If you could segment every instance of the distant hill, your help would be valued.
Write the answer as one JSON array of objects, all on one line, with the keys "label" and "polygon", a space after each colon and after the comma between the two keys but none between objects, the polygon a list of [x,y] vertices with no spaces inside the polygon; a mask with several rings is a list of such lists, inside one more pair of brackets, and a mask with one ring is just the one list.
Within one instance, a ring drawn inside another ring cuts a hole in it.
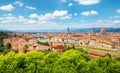
[{"label": "distant hill", "polygon": [[[39,32],[56,32],[54,33],[61,32],[67,32],[67,29],[61,30],[50,29],[48,30],[10,30],[12,31],[6,30],[2,30],[0,31],[9,32],[32,32],[30,33],[36,32],[34,33]],[[72,28],[71,27],[70,32],[90,32],[91,29],[93,29],[94,32],[100,32],[100,30],[101,28],[82,28],[78,29],[74,28]],[[120,28],[105,28],[106,30],[106,32],[120,32]]]},{"label": "distant hill", "polygon": [[[90,32],[91,28],[85,28],[83,29],[71,29],[71,32]],[[105,28],[106,30],[106,32],[120,32],[120,28]],[[100,32],[100,29],[102,28],[92,28],[94,32]]]}]

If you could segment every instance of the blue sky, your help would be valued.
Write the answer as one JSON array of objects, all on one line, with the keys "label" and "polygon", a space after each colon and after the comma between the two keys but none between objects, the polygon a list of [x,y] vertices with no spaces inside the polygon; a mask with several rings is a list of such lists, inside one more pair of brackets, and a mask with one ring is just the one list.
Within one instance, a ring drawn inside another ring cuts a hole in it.
[{"label": "blue sky", "polygon": [[52,29],[56,29],[60,30],[65,29],[68,27],[73,28],[90,28],[105,27],[109,27],[120,28],[120,0],[0,0],[0,29],[5,30],[43,30]]}]

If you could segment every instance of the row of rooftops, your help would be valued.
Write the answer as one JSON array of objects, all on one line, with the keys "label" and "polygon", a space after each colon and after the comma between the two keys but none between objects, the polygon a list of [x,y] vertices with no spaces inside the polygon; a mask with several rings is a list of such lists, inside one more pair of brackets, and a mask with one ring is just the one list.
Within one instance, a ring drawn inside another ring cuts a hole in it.
[{"label": "row of rooftops", "polygon": [[69,33],[71,34],[63,33],[54,33],[50,34],[52,33],[42,34],[41,36],[47,39],[57,39],[60,40],[58,39],[65,40],[69,40],[82,41],[87,42],[85,41],[89,42],[88,41],[90,42],[93,41],[97,43],[102,43],[108,45],[112,45],[116,46],[116,45],[120,47],[119,43],[120,45],[120,33],[119,32],[117,33],[107,33],[103,34],[99,33],[94,33],[94,35],[89,35],[89,33]]},{"label": "row of rooftops", "polygon": [[[27,37],[26,38],[22,38],[22,37],[9,37],[3,40],[4,45],[6,45],[7,43],[11,43],[13,49],[23,52],[24,48],[25,45],[27,45],[28,46],[27,51],[31,51],[31,50],[46,50],[46,49],[49,49],[49,46],[44,46],[44,45],[41,45],[37,43],[37,40],[34,39],[28,39]],[[27,38],[27,39],[26,39]]]}]

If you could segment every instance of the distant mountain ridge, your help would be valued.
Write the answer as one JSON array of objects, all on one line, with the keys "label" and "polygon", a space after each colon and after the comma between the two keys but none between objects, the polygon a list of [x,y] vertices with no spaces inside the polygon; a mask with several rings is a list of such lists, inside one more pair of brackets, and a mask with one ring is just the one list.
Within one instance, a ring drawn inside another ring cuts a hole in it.
[{"label": "distant mountain ridge", "polygon": [[[90,32],[91,29],[93,29],[94,32],[100,32],[101,28],[86,28],[84,29],[73,29],[70,31],[75,32]],[[106,32],[120,32],[120,28],[105,28]]]},{"label": "distant mountain ridge", "polygon": [[[57,32],[55,33],[60,32],[67,32],[67,29],[61,30],[50,29],[48,30],[2,30],[0,31],[9,32]],[[82,28],[78,29],[74,28],[72,28],[71,27],[70,32],[90,32],[91,29],[93,29],[94,32],[100,32],[100,30],[101,28]],[[120,28],[105,28],[106,32],[120,32]]]}]

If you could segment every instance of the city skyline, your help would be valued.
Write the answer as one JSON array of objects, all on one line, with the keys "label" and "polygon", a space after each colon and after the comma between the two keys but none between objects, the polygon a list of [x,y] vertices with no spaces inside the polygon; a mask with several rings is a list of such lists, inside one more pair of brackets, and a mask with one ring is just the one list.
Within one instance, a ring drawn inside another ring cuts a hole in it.
[{"label": "city skyline", "polygon": [[6,29],[4,30],[48,30],[53,29],[62,30],[68,28],[66,27],[75,28],[98,28],[103,27],[108,28],[106,27],[120,28],[120,7],[119,2],[120,4],[120,0],[114,0],[116,1],[110,0],[50,0],[46,1],[44,0],[40,0],[36,1],[32,0],[0,0],[0,29],[2,30]]}]

